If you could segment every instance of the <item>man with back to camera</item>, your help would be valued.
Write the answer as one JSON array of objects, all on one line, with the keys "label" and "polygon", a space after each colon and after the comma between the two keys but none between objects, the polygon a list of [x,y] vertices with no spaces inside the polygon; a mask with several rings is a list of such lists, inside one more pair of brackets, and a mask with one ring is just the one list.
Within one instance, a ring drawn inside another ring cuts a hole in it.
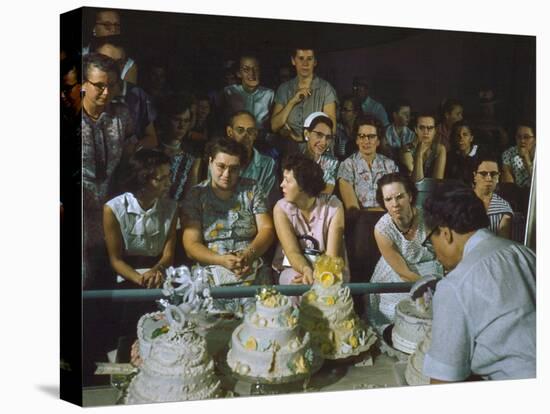
[{"label": "man with back to camera", "polygon": [[431,383],[463,381],[475,376],[485,379],[511,379],[534,378],[536,374],[536,293],[535,278],[536,261],[535,254],[525,246],[496,236],[487,229],[489,222],[482,202],[470,188],[446,188],[430,196],[424,203],[424,215],[426,224],[431,231],[425,242],[430,239],[438,259],[449,273],[439,282],[433,300],[432,344],[424,359],[423,374],[431,378]]}]

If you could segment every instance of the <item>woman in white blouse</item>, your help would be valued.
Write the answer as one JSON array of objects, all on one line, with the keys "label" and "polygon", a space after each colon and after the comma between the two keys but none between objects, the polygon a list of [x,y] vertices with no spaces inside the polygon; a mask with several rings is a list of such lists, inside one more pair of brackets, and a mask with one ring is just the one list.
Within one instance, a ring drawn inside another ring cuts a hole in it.
[{"label": "woman in white blouse", "polygon": [[[106,244],[111,265],[114,271],[125,280],[126,287],[137,287],[156,288],[161,286],[163,279],[163,270],[172,264],[173,260],[176,240],[176,218],[177,203],[165,197],[170,185],[170,160],[167,155],[155,150],[143,149],[134,154],[126,166],[123,188],[128,191],[108,201],[104,206],[103,222]],[[149,269],[143,273],[137,272],[141,268]]]}]

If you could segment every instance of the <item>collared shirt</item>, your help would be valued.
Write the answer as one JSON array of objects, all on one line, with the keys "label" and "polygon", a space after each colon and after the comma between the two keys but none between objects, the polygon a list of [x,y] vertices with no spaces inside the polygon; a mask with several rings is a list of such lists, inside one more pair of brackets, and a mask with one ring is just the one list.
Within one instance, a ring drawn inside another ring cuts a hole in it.
[{"label": "collared shirt", "polygon": [[[303,124],[308,115],[317,111],[323,111],[324,106],[337,101],[337,94],[333,87],[326,81],[314,75],[311,85],[312,94],[299,103],[295,105],[289,114],[286,122],[297,135],[303,138]],[[274,101],[282,106],[286,106],[289,101],[296,93],[298,89],[298,78],[296,77],[278,86]]]},{"label": "collared shirt", "polygon": [[370,168],[367,162],[363,157],[360,152],[356,152],[341,163],[338,172],[338,179],[342,179],[352,185],[360,205],[365,208],[372,207],[379,207],[376,198],[377,182],[383,175],[394,172],[398,172],[398,168],[394,161],[387,157],[377,153],[372,163],[372,168]]},{"label": "collared shirt", "polygon": [[451,130],[447,128],[445,124],[444,123],[440,123],[436,128],[436,133],[433,141],[437,141],[443,145],[447,151],[449,151],[451,146],[450,145],[450,138]]},{"label": "collared shirt", "polygon": [[362,102],[361,106],[363,113],[371,113],[375,115],[385,127],[390,124],[388,118],[386,111],[383,106],[383,105],[376,101],[369,96]]},{"label": "collared shirt", "polygon": [[[316,162],[321,168],[323,171],[323,178],[324,182],[328,185],[335,185],[338,169],[339,161],[331,155],[326,152],[322,154]],[[301,153],[309,157],[306,143],[301,143],[299,146]]]},{"label": "collared shirt", "polygon": [[500,223],[503,217],[506,216],[513,217],[513,211],[509,203],[495,193],[493,193],[487,210],[487,214],[489,218],[490,222],[489,228],[493,233],[498,234]]},{"label": "collared shirt", "polygon": [[268,212],[264,194],[254,180],[241,177],[234,192],[228,200],[219,199],[212,190],[210,178],[193,187],[185,197],[182,206],[182,214],[186,221],[197,221],[201,223],[202,235],[204,243],[208,248],[217,253],[222,254],[243,249],[256,237],[257,229],[255,215]]},{"label": "collared shirt", "polygon": [[502,154],[502,159],[503,165],[507,165],[511,168],[515,183],[520,187],[526,188],[530,187],[531,183],[531,175],[528,170],[524,163],[523,159],[519,153],[517,146],[513,146],[507,150]]},{"label": "collared shirt", "polygon": [[191,169],[196,159],[193,155],[185,152],[171,156],[170,171],[171,186],[169,192],[171,198],[177,201],[183,201],[185,187],[188,181]]},{"label": "collared shirt", "polygon": [[253,147],[253,152],[252,159],[245,170],[241,171],[240,177],[249,178],[255,180],[257,184],[267,198],[266,200],[268,207],[272,207],[274,205],[278,198],[276,182],[275,161],[270,157],[261,154]]},{"label": "collared shirt", "polygon": [[157,114],[151,99],[147,93],[140,87],[132,83],[123,80],[121,95],[114,98],[112,102],[121,102],[127,105],[133,121],[136,136],[140,139],[144,137],[146,127],[155,121]]},{"label": "collared shirt", "polygon": [[226,110],[228,116],[238,111],[245,110],[253,114],[255,118],[257,128],[262,129],[269,129],[270,114],[274,99],[274,90],[259,85],[256,90],[251,93],[247,92],[241,84],[234,84],[225,87],[223,93]]},{"label": "collared shirt", "polygon": [[132,193],[127,192],[110,200],[106,203],[112,210],[120,226],[121,232],[124,242],[124,254],[131,256],[157,256],[161,254],[163,250],[170,231],[171,226],[176,214],[177,202],[165,198],[156,200],[152,207],[148,210],[144,210]]},{"label": "collared shirt", "polygon": [[472,184],[472,174],[478,157],[477,153],[478,147],[477,145],[473,145],[471,150],[467,155],[463,155],[460,151],[449,151],[447,154],[444,177],[447,179],[452,179],[459,180],[469,186]]},{"label": "collared shirt", "polygon": [[405,126],[402,131],[401,135],[398,134],[395,125],[391,124],[386,130],[386,143],[391,147],[396,149],[400,149],[402,147],[411,143],[415,140],[416,134],[412,130]]},{"label": "collared shirt", "polygon": [[488,379],[509,379],[532,378],[536,376],[536,290],[535,283],[536,261],[535,254],[525,246],[496,236],[486,229],[480,229],[465,243],[462,261],[438,283],[433,300],[432,344],[424,360],[423,375],[445,381],[462,381],[473,373]]}]

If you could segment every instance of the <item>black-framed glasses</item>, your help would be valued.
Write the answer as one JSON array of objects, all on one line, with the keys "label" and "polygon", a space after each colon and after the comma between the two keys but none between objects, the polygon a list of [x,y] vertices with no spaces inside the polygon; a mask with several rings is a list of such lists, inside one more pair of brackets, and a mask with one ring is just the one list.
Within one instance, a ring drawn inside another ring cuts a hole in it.
[{"label": "black-framed glasses", "polygon": [[316,135],[318,139],[321,139],[326,138],[327,141],[333,139],[333,135],[329,134],[325,134],[319,131],[313,130],[312,133]]},{"label": "black-framed glasses", "polygon": [[106,89],[112,90],[117,84],[116,82],[106,84],[101,82],[97,82],[95,83],[87,79],[86,82],[87,82],[94,86],[100,94],[103,94]]},{"label": "black-framed glasses", "polygon": [[500,174],[498,171],[477,171],[476,173],[480,175],[484,178],[490,177],[492,179],[498,178]]},{"label": "black-framed glasses", "polygon": [[248,134],[250,136],[254,136],[258,134],[258,129],[253,127],[246,128],[242,127],[235,127],[234,130],[240,135]]},{"label": "black-framed glasses", "polygon": [[371,141],[376,139],[379,136],[376,134],[357,134],[357,139],[362,140],[367,140]]},{"label": "black-framed glasses", "polygon": [[436,226],[430,231],[422,243],[421,242],[422,247],[427,247],[427,245],[430,241],[431,237],[434,233],[438,227]]}]

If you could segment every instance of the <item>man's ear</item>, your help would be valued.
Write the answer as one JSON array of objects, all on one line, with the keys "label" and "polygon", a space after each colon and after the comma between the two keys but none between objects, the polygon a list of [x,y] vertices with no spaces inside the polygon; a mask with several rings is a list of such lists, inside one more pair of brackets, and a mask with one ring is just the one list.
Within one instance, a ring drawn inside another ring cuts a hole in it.
[{"label": "man's ear", "polygon": [[442,235],[442,236],[447,244],[452,244],[452,243],[454,239],[452,230],[448,227],[444,226],[441,226],[439,230]]},{"label": "man's ear", "polygon": [[295,61],[294,56],[291,56],[291,63],[294,67],[296,66],[296,62]]},{"label": "man's ear", "polygon": [[227,137],[228,137],[232,138],[233,136],[233,130],[231,126],[226,126],[226,133]]}]

